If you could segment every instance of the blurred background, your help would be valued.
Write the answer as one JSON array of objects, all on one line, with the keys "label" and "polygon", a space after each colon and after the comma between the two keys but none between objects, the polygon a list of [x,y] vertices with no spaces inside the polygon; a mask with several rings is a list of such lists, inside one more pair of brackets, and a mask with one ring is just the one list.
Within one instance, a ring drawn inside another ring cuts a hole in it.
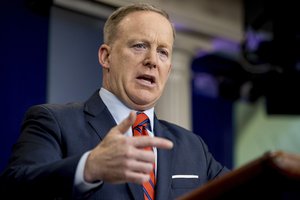
[{"label": "blurred background", "polygon": [[295,3],[263,0],[163,0],[141,1],[119,0],[15,0],[1,2],[0,6],[1,44],[0,89],[1,95],[0,102],[2,114],[0,116],[0,172],[7,163],[12,147],[20,134],[20,125],[26,110],[34,104],[47,103],[66,103],[72,101],[84,101],[97,89],[101,86],[101,67],[98,62],[97,54],[98,48],[102,41],[102,30],[105,20],[117,7],[133,2],[148,2],[161,7],[169,13],[177,32],[173,58],[173,70],[164,94],[156,107],[157,114],[161,118],[177,123],[203,137],[212,152],[219,161],[231,168],[236,168],[254,159],[268,151],[281,150],[300,153],[300,99],[298,94],[300,85],[299,16]]}]

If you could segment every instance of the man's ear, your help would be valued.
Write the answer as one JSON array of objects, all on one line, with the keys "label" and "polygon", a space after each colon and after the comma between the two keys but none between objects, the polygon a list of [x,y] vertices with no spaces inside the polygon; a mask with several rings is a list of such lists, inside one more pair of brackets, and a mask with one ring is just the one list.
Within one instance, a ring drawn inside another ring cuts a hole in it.
[{"label": "man's ear", "polygon": [[106,44],[102,44],[99,49],[98,52],[98,58],[99,62],[102,66],[103,68],[108,69],[109,69],[110,66],[109,61],[110,49],[112,48]]}]

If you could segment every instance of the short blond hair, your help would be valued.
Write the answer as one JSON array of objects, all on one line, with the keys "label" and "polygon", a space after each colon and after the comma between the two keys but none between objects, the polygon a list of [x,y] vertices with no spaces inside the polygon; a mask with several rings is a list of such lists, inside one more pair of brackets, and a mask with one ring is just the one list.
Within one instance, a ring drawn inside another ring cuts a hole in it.
[{"label": "short blond hair", "polygon": [[156,7],[150,4],[144,3],[135,3],[137,4],[133,4],[126,6],[121,7],[114,11],[109,17],[105,23],[103,32],[104,36],[104,43],[108,44],[112,43],[116,35],[118,27],[118,25],[122,19],[124,19],[128,14],[139,11],[148,11],[155,12],[162,15],[163,16],[169,21],[172,28],[173,33],[173,37],[175,40],[175,29],[171,21],[170,20],[168,13],[162,9]]}]

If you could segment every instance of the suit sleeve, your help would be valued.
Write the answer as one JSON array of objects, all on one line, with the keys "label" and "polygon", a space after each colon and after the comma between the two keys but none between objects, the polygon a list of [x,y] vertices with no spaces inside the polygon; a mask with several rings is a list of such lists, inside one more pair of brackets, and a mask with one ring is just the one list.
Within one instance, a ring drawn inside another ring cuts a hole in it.
[{"label": "suit sleeve", "polygon": [[215,179],[213,178],[219,177],[231,171],[227,168],[228,167],[222,165],[216,160],[209,150],[206,144],[199,135],[198,137],[202,145],[200,146],[202,146],[206,161],[207,165],[207,174],[208,180]]},{"label": "suit sleeve", "polygon": [[72,195],[74,176],[78,162],[82,154],[67,157],[64,151],[64,142],[62,137],[60,125],[53,113],[46,106],[33,106],[26,114],[21,129],[21,134],[17,142],[14,146],[11,158],[7,167],[4,171],[1,177],[1,182],[2,194],[6,194],[14,199],[19,197],[33,199],[51,199],[59,197],[66,198],[70,197]]}]

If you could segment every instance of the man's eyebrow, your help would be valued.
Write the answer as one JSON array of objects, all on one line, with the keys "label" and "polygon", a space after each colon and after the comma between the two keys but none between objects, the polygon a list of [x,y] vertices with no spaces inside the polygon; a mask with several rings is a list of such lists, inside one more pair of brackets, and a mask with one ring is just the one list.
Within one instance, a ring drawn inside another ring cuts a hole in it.
[{"label": "man's eyebrow", "polygon": [[147,45],[150,45],[151,42],[145,39],[129,39],[127,43],[129,44],[138,43],[143,43]]},{"label": "man's eyebrow", "polygon": [[147,40],[142,39],[138,39],[134,38],[136,39],[129,39],[128,42],[129,43],[141,42],[145,42]]},{"label": "man's eyebrow", "polygon": [[157,46],[160,48],[164,48],[169,50],[170,51],[171,51],[173,46],[163,42],[164,43],[161,43]]},{"label": "man's eyebrow", "polygon": [[[149,46],[151,45],[151,41],[150,41],[147,39],[129,39],[127,43],[131,45],[132,44],[138,42],[144,43],[145,45]],[[172,50],[172,45],[168,45],[167,43],[163,42],[159,42],[158,44],[158,48],[165,48],[170,50],[171,48]]]}]

